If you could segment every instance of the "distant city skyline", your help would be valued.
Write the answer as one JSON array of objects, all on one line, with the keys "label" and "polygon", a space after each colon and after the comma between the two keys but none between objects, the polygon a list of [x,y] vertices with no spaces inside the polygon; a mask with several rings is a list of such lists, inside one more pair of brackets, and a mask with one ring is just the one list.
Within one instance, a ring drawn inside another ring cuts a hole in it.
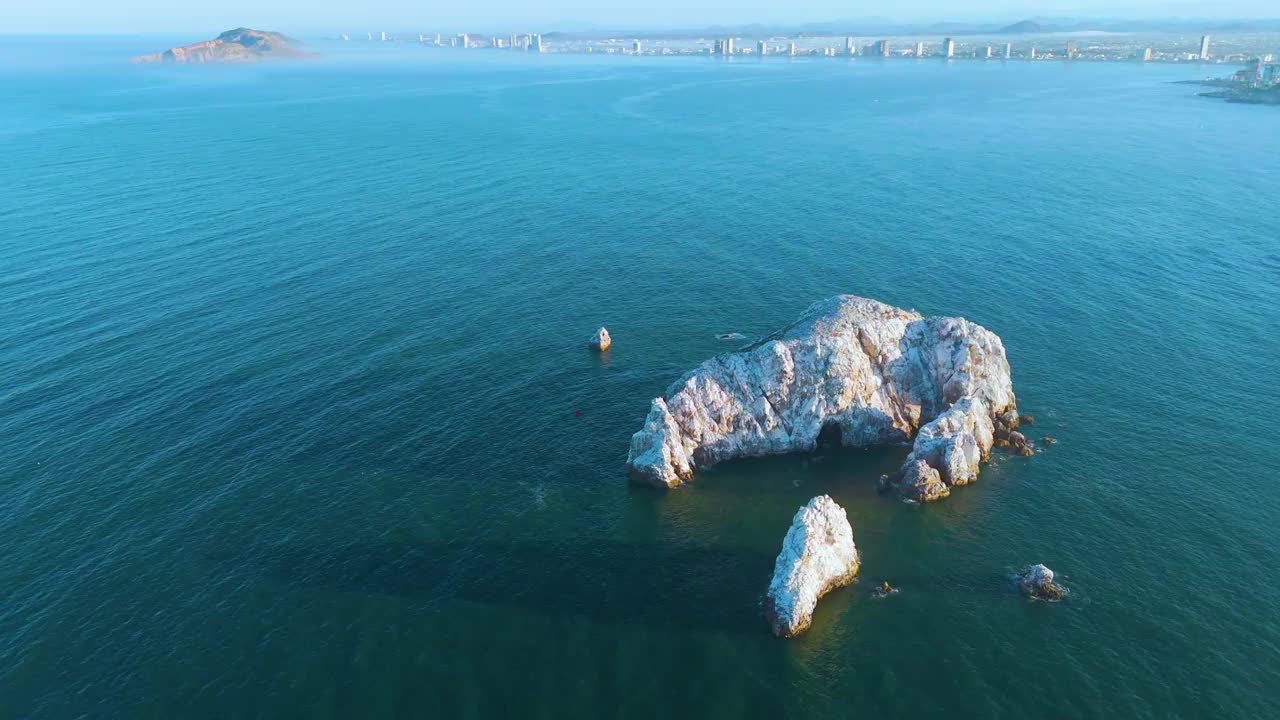
[{"label": "distant city skyline", "polygon": [[1280,11],[1271,0],[1168,1],[1164,0],[1121,0],[1117,3],[1100,0],[983,0],[961,4],[939,0],[900,0],[893,2],[854,0],[796,0],[786,4],[761,0],[706,0],[693,6],[677,0],[625,0],[613,3],[592,3],[581,0],[550,0],[534,3],[511,0],[471,0],[450,4],[403,0],[234,0],[176,3],[169,0],[117,0],[109,4],[94,0],[44,0],[38,3],[0,3],[0,32],[207,32],[241,25],[297,33],[350,30],[466,28],[484,30],[518,25],[540,30],[601,28],[618,29],[657,29],[692,28],[724,24],[794,24],[849,21],[958,22],[1013,22],[1033,17],[1150,19],[1154,18],[1265,19],[1280,17]]}]

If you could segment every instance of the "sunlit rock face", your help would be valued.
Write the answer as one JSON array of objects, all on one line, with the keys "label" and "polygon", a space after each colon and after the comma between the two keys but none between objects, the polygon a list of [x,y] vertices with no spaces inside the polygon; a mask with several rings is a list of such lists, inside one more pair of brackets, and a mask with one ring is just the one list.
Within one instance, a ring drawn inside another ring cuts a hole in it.
[{"label": "sunlit rock face", "polygon": [[994,443],[994,425],[991,415],[981,400],[966,396],[918,431],[911,452],[903,466],[901,487],[906,497],[922,502],[932,501],[949,495],[951,487],[966,485],[977,480],[980,464],[988,460]]},{"label": "sunlit rock face", "polygon": [[796,513],[775,564],[774,574],[764,601],[765,612],[775,635],[788,638],[797,636],[809,628],[814,610],[819,599],[831,590],[850,584],[859,570],[859,558],[845,510],[830,497],[824,495],[813,499]]},{"label": "sunlit rock face", "polygon": [[611,347],[612,343],[611,337],[605,327],[600,327],[592,336],[588,341],[588,347],[593,350],[600,352],[608,351]]},{"label": "sunlit rock face", "polygon": [[[713,357],[674,383],[662,397],[654,400],[643,428],[633,436],[628,460],[628,474],[635,482],[669,488],[691,480],[696,471],[730,459],[815,450],[820,434],[850,447],[917,441],[895,484],[899,485],[919,461],[937,472],[945,488],[974,481],[978,465],[988,457],[996,415],[1017,409],[1009,368],[1001,338],[986,329],[962,318],[928,317],[868,299],[845,294],[812,305],[796,323],[745,348]],[[930,498],[945,496],[933,486]]]}]

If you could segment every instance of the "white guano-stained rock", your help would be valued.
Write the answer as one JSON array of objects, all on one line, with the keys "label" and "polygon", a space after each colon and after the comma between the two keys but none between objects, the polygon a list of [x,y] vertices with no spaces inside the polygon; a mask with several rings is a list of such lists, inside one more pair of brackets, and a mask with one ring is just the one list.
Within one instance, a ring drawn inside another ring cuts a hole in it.
[{"label": "white guano-stained rock", "polygon": [[606,328],[601,327],[591,338],[588,342],[588,347],[593,350],[600,352],[604,352],[609,350],[612,344],[610,336]]},{"label": "white guano-stained rock", "polygon": [[814,450],[824,429],[844,446],[859,447],[919,440],[897,482],[921,459],[948,487],[972,482],[991,449],[994,416],[1017,409],[1008,364],[1000,337],[962,318],[926,317],[869,299],[839,295],[811,306],[796,323],[739,350],[715,356],[674,383],[662,398],[654,400],[644,427],[632,437],[627,470],[634,482],[669,488],[691,480],[696,471],[730,459]]},{"label": "white guano-stained rock", "polygon": [[773,577],[764,601],[765,612],[775,635],[787,638],[795,637],[808,629],[818,600],[829,591],[851,583],[859,570],[859,558],[845,510],[830,497],[823,495],[813,499],[796,513],[776,562]]},{"label": "white guano-stained rock", "polygon": [[[994,425],[990,414],[981,399],[966,397],[953,404],[951,408],[921,428],[917,434],[912,451],[903,465],[903,491],[909,498],[922,502],[932,501],[949,495],[949,488],[976,482],[981,464],[988,460],[994,443]],[[929,482],[921,481],[927,475]]]}]

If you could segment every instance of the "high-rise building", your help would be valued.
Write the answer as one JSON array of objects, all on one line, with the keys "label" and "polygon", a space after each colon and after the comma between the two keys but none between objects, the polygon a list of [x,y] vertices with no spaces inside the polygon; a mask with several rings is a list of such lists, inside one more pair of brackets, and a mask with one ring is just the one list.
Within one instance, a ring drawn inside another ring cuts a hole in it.
[{"label": "high-rise building", "polygon": [[947,58],[953,58],[955,55],[955,41],[950,38],[946,38],[944,42],[944,56]]},{"label": "high-rise building", "polygon": [[469,36],[466,32],[459,35],[459,41],[462,48],[465,49],[469,48],[471,44]]},{"label": "high-rise building", "polygon": [[532,51],[538,53],[542,53],[544,49],[543,46],[542,34],[533,34],[531,42]]},{"label": "high-rise building", "polygon": [[852,56],[856,54],[856,50],[855,39],[851,36],[847,36],[845,39],[845,54]]},{"label": "high-rise building", "polygon": [[789,55],[793,57],[797,55],[797,49],[796,44],[793,42],[789,44]]},{"label": "high-rise building", "polygon": [[1029,58],[1032,60],[1037,60],[1037,51],[1035,47],[1030,48]]},{"label": "high-rise building", "polygon": [[914,55],[917,57],[925,57],[925,43],[922,41],[916,43]]},{"label": "high-rise building", "polygon": [[1075,60],[1077,53],[1077,44],[1073,41],[1068,41],[1065,46],[1065,53],[1068,60]]},{"label": "high-rise building", "polygon": [[761,56],[767,55],[768,49],[766,42],[764,40],[760,40],[757,44],[757,54]]},{"label": "high-rise building", "polygon": [[876,54],[882,57],[889,57],[890,53],[890,46],[888,40],[882,40],[877,42],[875,48]]},{"label": "high-rise building", "polygon": [[1199,58],[1201,61],[1210,59],[1210,47],[1211,37],[1208,35],[1204,35],[1201,40]]},{"label": "high-rise building", "polygon": [[434,44],[438,47],[443,45],[442,39],[442,35],[438,33],[435,38]]},{"label": "high-rise building", "polygon": [[713,53],[716,55],[724,55],[724,40],[715,40],[713,48]]},{"label": "high-rise building", "polygon": [[1004,47],[1003,57],[1007,60],[1012,58],[1012,43],[1006,43]]},{"label": "high-rise building", "polygon": [[1153,49],[1149,47],[1144,49],[1141,53],[1141,59],[1143,63],[1151,62],[1153,55]]},{"label": "high-rise building", "polygon": [[735,39],[731,37],[726,39],[725,48],[725,56],[733,56],[735,53]]},{"label": "high-rise building", "polygon": [[642,54],[642,42],[638,40],[633,43],[632,54],[638,55]]},{"label": "high-rise building", "polygon": [[992,59],[994,52],[992,46],[986,46],[983,51],[983,59]]},{"label": "high-rise building", "polygon": [[380,41],[385,42],[387,41],[387,33],[383,30],[380,34]]}]

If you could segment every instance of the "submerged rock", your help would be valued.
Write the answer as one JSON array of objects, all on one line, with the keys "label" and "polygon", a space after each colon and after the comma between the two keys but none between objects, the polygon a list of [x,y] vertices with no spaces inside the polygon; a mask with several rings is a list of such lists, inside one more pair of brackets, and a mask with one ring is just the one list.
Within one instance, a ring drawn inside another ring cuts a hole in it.
[{"label": "submerged rock", "polygon": [[1040,441],[1046,445],[1054,445],[1058,442],[1056,438],[1048,436],[1046,436]]},{"label": "submerged rock", "polygon": [[734,332],[730,333],[716,334],[716,339],[723,341],[734,341],[746,339],[746,336],[740,333]]},{"label": "submerged rock", "polygon": [[795,637],[809,628],[817,601],[829,591],[851,583],[859,570],[859,558],[845,510],[827,495],[814,498],[796,513],[775,564],[774,574],[764,601],[765,612],[775,635],[787,638]]},{"label": "submerged rock", "polygon": [[882,598],[888,597],[899,592],[899,589],[892,587],[888,581],[883,581],[876,589],[873,593],[873,597]]},{"label": "submerged rock", "polygon": [[1065,588],[1055,582],[1055,573],[1042,564],[1027,567],[1016,576],[1017,584],[1024,594],[1039,599],[1050,601],[1056,601],[1062,599],[1066,593]]},{"label": "submerged rock", "polygon": [[[633,481],[670,488],[692,479],[695,471],[729,459],[816,450],[820,436],[848,448],[917,441],[901,475],[905,478],[918,460],[940,473],[943,484],[965,484],[977,477],[977,465],[989,456],[997,416],[1017,422],[1016,403],[1004,348],[996,334],[961,318],[926,317],[869,299],[841,295],[812,305],[795,324],[741,349],[716,356],[682,377],[651,405],[644,427],[632,437],[627,470]],[[946,496],[934,489],[926,495]]]},{"label": "submerged rock", "polygon": [[608,351],[611,346],[611,338],[606,328],[601,327],[591,338],[588,342],[588,347],[593,350],[600,352]]},{"label": "submerged rock", "polygon": [[1018,422],[1019,426],[1024,425],[1033,425],[1035,421],[1034,415],[1029,414],[1023,414],[1018,416]]}]

